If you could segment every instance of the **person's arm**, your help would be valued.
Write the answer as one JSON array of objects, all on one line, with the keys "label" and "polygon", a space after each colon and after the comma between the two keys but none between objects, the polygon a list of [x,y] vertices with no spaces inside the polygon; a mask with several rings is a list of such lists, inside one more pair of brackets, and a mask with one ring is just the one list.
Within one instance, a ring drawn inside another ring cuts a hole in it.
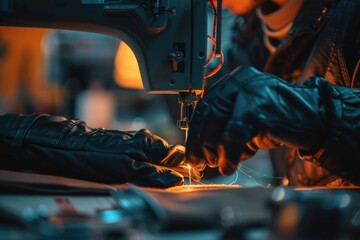
[{"label": "person's arm", "polygon": [[184,160],[184,147],[177,145],[169,145],[166,141],[147,130],[143,130],[131,132],[124,132],[115,130],[95,129],[88,127],[85,122],[56,116],[33,114],[29,115],[5,114],[0,117],[0,168],[9,170],[34,172],[74,178],[110,184],[130,182],[138,185],[164,188],[183,184],[183,175],[166,167],[176,167],[182,164]]},{"label": "person's arm", "polygon": [[186,151],[187,160],[194,166],[203,164],[205,162],[212,167],[218,167],[223,174],[231,174],[236,170],[238,163],[253,156],[259,148],[272,148],[281,145],[285,145],[298,148],[300,157],[304,160],[312,161],[335,174],[356,184],[360,184],[359,166],[360,158],[360,90],[337,86],[333,86],[324,79],[319,77],[312,77],[303,84],[295,85],[282,80],[272,75],[260,72],[250,67],[241,67],[222,79],[206,93],[204,99],[200,100],[191,119]]}]

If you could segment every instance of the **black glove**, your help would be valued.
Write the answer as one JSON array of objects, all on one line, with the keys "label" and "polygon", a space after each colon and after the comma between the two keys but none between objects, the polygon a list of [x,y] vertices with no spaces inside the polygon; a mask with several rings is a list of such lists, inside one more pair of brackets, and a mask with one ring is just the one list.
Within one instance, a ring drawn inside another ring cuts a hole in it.
[{"label": "black glove", "polygon": [[121,183],[130,182],[138,185],[164,188],[183,184],[183,175],[166,167],[179,167],[184,161],[184,147],[179,145],[169,145],[166,141],[147,130],[128,132],[121,131],[89,128],[83,121],[71,120],[61,117],[35,114],[27,115],[6,114],[0,117],[0,168],[9,170],[28,171],[74,178],[105,183]]},{"label": "black glove", "polygon": [[322,78],[311,78],[303,84],[296,85],[284,81],[272,75],[260,72],[250,67],[240,67],[230,74],[226,76],[213,86],[198,103],[191,120],[186,147],[186,159],[194,166],[201,165],[205,162],[211,167],[219,167],[219,171],[226,175],[233,173],[237,168],[238,163],[253,156],[259,148],[272,148],[283,144],[299,149],[300,157],[313,162],[326,168],[332,172],[355,182],[360,182],[358,171],[358,162],[360,158],[359,141],[360,137],[360,91],[342,87],[335,87]]}]

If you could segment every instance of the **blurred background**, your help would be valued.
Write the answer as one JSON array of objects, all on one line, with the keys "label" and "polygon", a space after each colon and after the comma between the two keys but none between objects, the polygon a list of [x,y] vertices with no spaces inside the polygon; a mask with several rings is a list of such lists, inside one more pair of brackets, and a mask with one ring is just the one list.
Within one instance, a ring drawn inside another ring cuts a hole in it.
[{"label": "blurred background", "polygon": [[45,113],[65,116],[71,118],[80,118],[86,121],[89,126],[125,130],[137,130],[145,127],[156,133],[162,133],[164,138],[173,143],[182,143],[181,131],[176,128],[162,98],[173,98],[176,104],[177,96],[164,96],[147,94],[142,89],[140,76],[136,60],[132,52],[124,43],[113,37],[98,34],[83,32],[29,28],[0,27],[0,113],[10,112],[17,113]]},{"label": "blurred background", "polygon": [[[99,128],[116,129],[124,131],[146,128],[163,138],[171,144],[184,144],[184,133],[176,125],[180,109],[177,102],[177,95],[158,95],[146,93],[142,88],[142,84],[137,62],[133,53],[125,43],[116,38],[94,33],[48,29],[9,27],[0,27],[0,115],[8,112],[17,113],[44,113],[85,120],[90,127]],[[240,64],[251,63],[250,49],[259,49],[255,44],[259,37],[254,37],[257,33],[256,22],[253,14],[241,17],[236,17],[229,12],[225,10],[223,14],[223,37],[222,46],[225,57],[225,62],[220,72],[212,78],[217,79]],[[238,172],[232,176],[226,177],[219,176],[217,170],[208,170],[205,174],[204,183],[237,183],[245,186],[260,185],[265,187],[277,180],[272,175],[272,171],[268,151],[260,151],[252,160],[241,164]],[[218,63],[214,62],[208,66],[215,68]],[[256,64],[262,65],[260,59],[255,59]]]}]

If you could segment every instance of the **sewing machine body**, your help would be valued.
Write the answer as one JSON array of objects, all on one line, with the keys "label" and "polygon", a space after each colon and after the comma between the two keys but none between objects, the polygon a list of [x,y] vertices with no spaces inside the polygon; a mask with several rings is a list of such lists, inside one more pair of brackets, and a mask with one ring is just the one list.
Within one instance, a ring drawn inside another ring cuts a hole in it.
[{"label": "sewing machine body", "polygon": [[101,0],[53,0],[49,1],[37,0],[28,1],[14,0],[0,0],[0,25],[9,26],[38,27],[60,29],[76,30],[101,33],[115,36],[128,44],[133,51],[138,61],[143,83],[145,90],[151,93],[170,93],[189,92],[189,90],[201,90],[203,85],[205,59],[206,61],[207,23],[207,14],[206,10],[207,0],[123,0],[119,1]]}]

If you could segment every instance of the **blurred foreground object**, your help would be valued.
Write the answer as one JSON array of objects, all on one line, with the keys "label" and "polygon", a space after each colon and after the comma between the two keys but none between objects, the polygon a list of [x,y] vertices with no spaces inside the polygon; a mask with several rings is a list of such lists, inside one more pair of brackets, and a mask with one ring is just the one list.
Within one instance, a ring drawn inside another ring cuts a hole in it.
[{"label": "blurred foreground object", "polygon": [[[4,193],[0,197],[1,224],[0,233],[8,239],[20,239],[15,237],[22,234],[29,234],[26,239],[38,239],[42,237],[49,239],[63,239],[79,237],[83,239],[121,239],[165,239],[174,238],[181,239],[185,236],[191,239],[243,239],[247,240],[276,239],[357,239],[359,231],[359,188],[337,188],[329,189],[319,188],[305,189],[283,188],[268,189],[262,188],[243,188],[232,186],[202,186],[196,187],[182,186],[166,189],[141,188],[128,185],[108,185],[65,178],[32,174],[14,173],[0,170],[0,183]],[[53,195],[55,189],[57,194]]]}]

